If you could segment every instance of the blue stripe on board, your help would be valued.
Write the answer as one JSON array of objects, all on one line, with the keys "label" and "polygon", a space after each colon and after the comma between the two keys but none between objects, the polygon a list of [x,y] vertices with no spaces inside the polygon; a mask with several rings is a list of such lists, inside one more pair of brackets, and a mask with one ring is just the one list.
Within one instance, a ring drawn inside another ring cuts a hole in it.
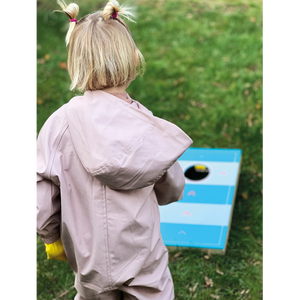
[{"label": "blue stripe on board", "polygon": [[239,149],[218,149],[196,148],[188,148],[182,155],[179,159],[180,160],[187,160],[206,161],[210,161],[229,162],[239,162],[241,157],[242,151]]},{"label": "blue stripe on board", "polygon": [[161,223],[161,232],[164,244],[168,246],[195,247],[217,249],[224,249],[228,228],[227,226],[217,226],[199,225],[181,224],[177,224]]},{"label": "blue stripe on board", "polygon": [[198,185],[186,184],[184,190],[184,197],[180,202],[196,203],[211,204],[232,204],[235,186],[229,186],[207,185]]}]

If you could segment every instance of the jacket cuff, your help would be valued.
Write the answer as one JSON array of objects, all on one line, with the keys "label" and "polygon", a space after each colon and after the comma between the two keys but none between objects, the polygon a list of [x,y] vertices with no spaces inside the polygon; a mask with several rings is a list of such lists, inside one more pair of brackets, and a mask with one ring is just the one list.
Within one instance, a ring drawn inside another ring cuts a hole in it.
[{"label": "jacket cuff", "polygon": [[57,241],[60,237],[60,233],[58,233],[60,232],[56,233],[50,236],[47,236],[47,237],[39,235],[40,239],[45,243],[43,244],[51,244]]}]

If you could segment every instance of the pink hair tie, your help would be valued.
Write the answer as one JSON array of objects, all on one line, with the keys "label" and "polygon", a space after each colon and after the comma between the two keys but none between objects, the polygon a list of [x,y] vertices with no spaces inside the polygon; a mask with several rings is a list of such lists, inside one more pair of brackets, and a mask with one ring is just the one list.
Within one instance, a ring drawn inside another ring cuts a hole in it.
[{"label": "pink hair tie", "polygon": [[118,12],[117,12],[113,14],[110,16],[113,18],[117,18]]},{"label": "pink hair tie", "polygon": [[76,22],[77,25],[77,19],[70,19],[70,22]]}]

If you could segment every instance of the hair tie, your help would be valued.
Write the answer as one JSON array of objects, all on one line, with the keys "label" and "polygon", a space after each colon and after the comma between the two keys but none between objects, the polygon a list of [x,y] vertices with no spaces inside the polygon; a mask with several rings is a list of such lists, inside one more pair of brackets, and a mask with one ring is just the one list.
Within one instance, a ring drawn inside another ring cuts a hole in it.
[{"label": "hair tie", "polygon": [[117,18],[118,12],[117,12],[113,14],[110,16],[115,19]]},{"label": "hair tie", "polygon": [[77,19],[70,19],[70,22],[76,22],[77,25]]}]

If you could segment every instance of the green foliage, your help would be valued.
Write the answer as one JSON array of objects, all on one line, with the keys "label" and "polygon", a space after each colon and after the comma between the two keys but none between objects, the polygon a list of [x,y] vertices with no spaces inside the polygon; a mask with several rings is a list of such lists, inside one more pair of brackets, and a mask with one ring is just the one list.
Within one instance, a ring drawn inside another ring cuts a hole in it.
[{"label": "green foliage", "polygon": [[[132,97],[145,105],[157,116],[173,122],[183,129],[194,141],[193,147],[232,148],[240,148],[243,152],[243,162],[226,256],[212,255],[206,260],[203,253],[196,249],[170,251],[170,267],[175,285],[176,299],[180,300],[197,299],[213,299],[211,295],[224,299],[262,299],[262,5],[260,1],[210,1],[208,5],[202,1],[161,1],[139,0],[130,2],[137,6],[137,24],[129,24],[136,43],[146,60],[147,68],[145,75],[131,83],[127,91]],[[69,101],[75,94],[69,91],[70,80],[64,64],[68,58],[64,40],[68,27],[66,15],[51,12],[58,8],[54,1],[52,6],[47,1],[38,1],[37,22],[37,98],[37,129],[39,130],[50,114],[63,104]],[[66,263],[46,260],[43,244],[38,240],[37,246],[38,256],[38,281],[37,292],[39,300],[66,299],[73,299],[76,293],[73,285],[74,275]],[[79,17],[106,5],[95,1],[77,1],[80,7]],[[213,287],[206,287],[205,276],[213,280]],[[221,271],[222,275],[215,270]]]}]

